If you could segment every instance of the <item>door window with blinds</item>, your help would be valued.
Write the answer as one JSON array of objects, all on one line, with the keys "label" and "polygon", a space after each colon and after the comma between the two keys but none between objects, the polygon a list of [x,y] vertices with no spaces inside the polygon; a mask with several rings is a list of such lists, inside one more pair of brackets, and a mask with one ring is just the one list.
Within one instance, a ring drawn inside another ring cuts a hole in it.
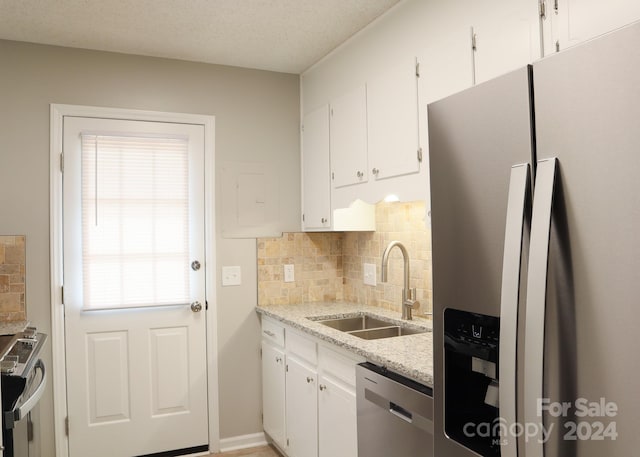
[{"label": "door window with blinds", "polygon": [[83,310],[91,310],[184,304],[189,302],[191,294],[189,267],[190,256],[189,151],[187,138],[178,136],[146,135],[139,136],[83,132],[81,136],[81,176],[82,272]]}]

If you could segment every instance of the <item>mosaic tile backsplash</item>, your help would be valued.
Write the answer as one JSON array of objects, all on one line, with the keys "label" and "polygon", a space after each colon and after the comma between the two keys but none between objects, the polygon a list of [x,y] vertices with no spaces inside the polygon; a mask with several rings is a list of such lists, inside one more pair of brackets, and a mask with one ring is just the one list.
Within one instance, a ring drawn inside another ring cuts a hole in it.
[{"label": "mosaic tile backsplash", "polygon": [[26,259],[25,236],[0,236],[0,322],[5,322],[23,320],[26,318],[25,296],[25,267]]},{"label": "mosaic tile backsplash", "polygon": [[[403,260],[399,249],[395,248],[390,255],[388,283],[380,283],[381,257],[389,241],[400,240],[408,250],[410,259],[410,287],[415,287],[421,307],[415,314],[430,313],[432,308],[431,281],[431,241],[430,232],[425,223],[425,202],[393,203],[380,202],[376,206],[376,232],[314,233],[286,233],[280,238],[258,238],[258,305],[307,303],[318,301],[345,300],[357,303],[376,306],[400,312],[403,283]],[[370,263],[376,266],[376,286],[365,285],[363,279],[363,263]],[[284,282],[283,268],[284,264],[294,264],[295,282]]]}]

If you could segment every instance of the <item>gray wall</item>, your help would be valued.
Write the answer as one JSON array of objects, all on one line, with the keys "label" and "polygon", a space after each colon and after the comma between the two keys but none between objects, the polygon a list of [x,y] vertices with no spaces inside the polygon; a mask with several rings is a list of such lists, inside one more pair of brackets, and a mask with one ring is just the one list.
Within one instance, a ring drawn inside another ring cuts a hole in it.
[{"label": "gray wall", "polygon": [[[51,333],[49,279],[49,103],[58,103],[215,115],[216,119],[216,155],[217,169],[224,161],[275,162],[280,170],[280,219],[283,230],[298,230],[300,217],[299,118],[299,77],[294,75],[180,61],[21,43],[0,40],[0,234],[25,234],[27,238],[27,316],[45,332]],[[261,432],[260,412],[261,408],[259,347],[259,322],[254,310],[256,302],[256,257],[255,240],[225,240],[218,236],[217,257],[218,269],[222,265],[241,265],[243,277],[242,287],[218,287],[219,366],[221,438]],[[50,386],[41,408],[42,423],[42,457],[53,456],[53,400]],[[220,208],[223,195],[217,186],[216,207]],[[46,360],[51,367],[51,351],[48,345]]]}]

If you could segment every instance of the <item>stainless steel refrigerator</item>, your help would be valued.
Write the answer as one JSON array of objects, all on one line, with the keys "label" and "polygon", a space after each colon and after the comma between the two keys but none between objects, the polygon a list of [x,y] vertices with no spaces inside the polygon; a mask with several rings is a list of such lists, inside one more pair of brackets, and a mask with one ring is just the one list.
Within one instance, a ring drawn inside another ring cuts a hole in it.
[{"label": "stainless steel refrigerator", "polygon": [[500,456],[505,457],[626,457],[640,454],[640,24],[635,24],[545,59],[432,104],[428,106],[433,262],[434,344],[434,444],[436,457]]}]

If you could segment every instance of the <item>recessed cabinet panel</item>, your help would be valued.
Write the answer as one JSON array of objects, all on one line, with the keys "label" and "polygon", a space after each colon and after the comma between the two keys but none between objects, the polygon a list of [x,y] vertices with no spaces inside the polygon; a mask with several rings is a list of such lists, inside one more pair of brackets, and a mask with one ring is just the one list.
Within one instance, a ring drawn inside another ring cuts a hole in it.
[{"label": "recessed cabinet panel", "polygon": [[487,17],[473,25],[473,32],[475,36],[475,50],[474,54],[475,76],[475,83],[481,83],[529,64],[540,57],[540,25],[537,13],[537,3],[520,0],[510,3],[498,14]]},{"label": "recessed cabinet panel", "polygon": [[304,231],[313,230],[325,230],[331,226],[330,185],[331,172],[330,167],[330,142],[329,119],[329,105],[325,105],[304,116],[302,138],[302,166],[303,206],[302,210],[303,216],[303,227]]},{"label": "recessed cabinet panel", "polygon": [[558,31],[556,38],[561,50],[624,26],[640,19],[640,2],[633,0],[610,0],[606,2],[591,0],[558,0],[558,7],[557,12],[551,16],[552,21],[557,24],[554,28]]},{"label": "recessed cabinet panel", "polygon": [[368,155],[371,175],[372,179],[383,179],[418,172],[420,167],[420,162],[418,158],[419,139],[418,118],[418,103],[416,61],[414,57],[401,64],[390,67],[385,73],[377,75],[367,82]]},{"label": "recessed cabinet panel", "polygon": [[368,178],[367,143],[367,111],[366,86],[362,85],[347,93],[333,100],[330,104],[330,151],[333,187],[340,187],[367,182]]}]

